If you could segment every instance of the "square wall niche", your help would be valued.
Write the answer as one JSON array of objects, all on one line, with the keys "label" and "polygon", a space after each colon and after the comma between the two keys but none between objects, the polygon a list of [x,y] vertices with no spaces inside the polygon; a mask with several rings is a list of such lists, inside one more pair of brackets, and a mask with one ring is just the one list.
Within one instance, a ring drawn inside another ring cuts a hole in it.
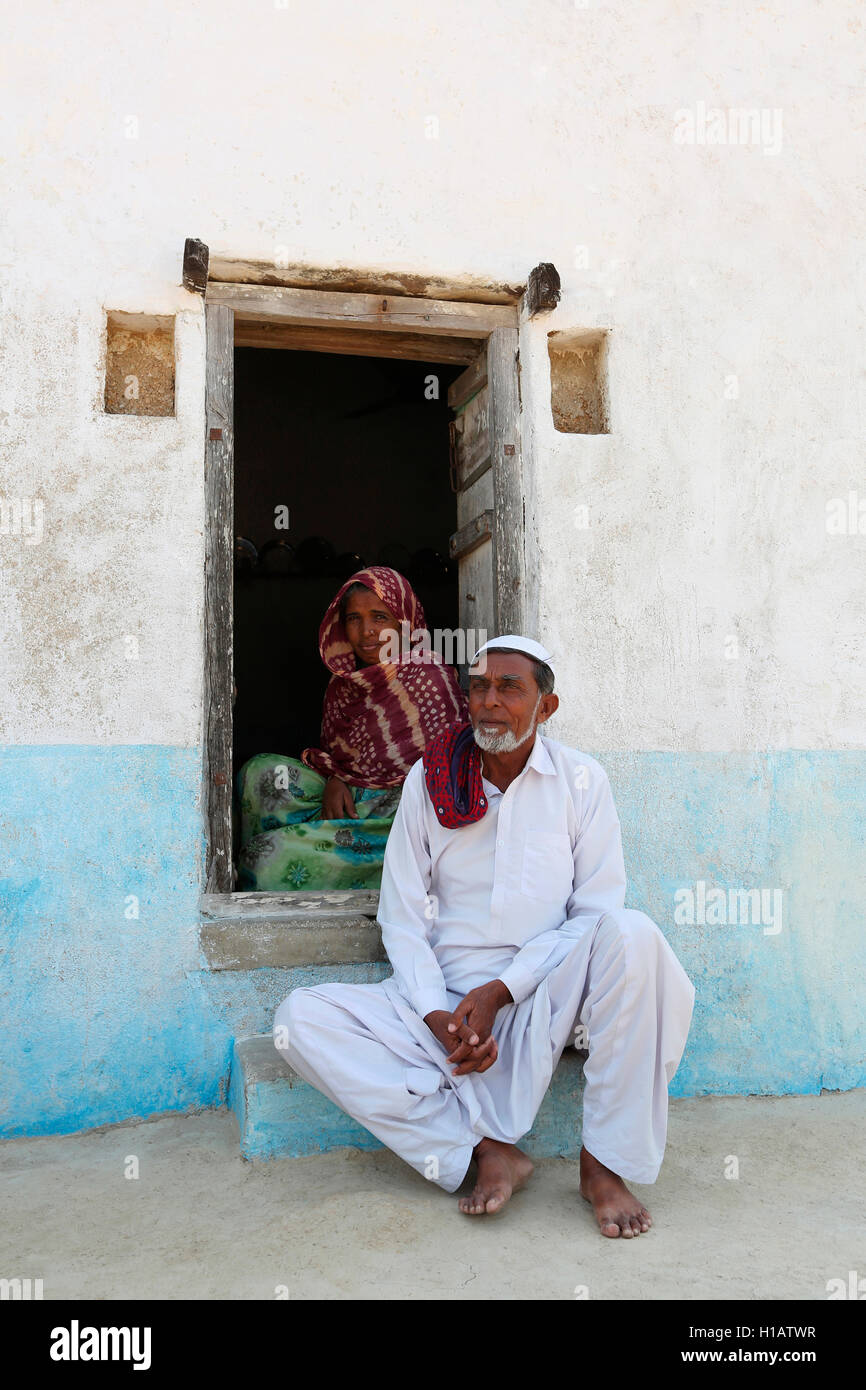
[{"label": "square wall niche", "polygon": [[607,397],[607,330],[552,332],[548,334],[551,384],[551,407],[555,429],[560,432],[584,434],[603,434],[609,432]]},{"label": "square wall niche", "polygon": [[108,311],[107,315],[104,413],[146,416],[175,416],[175,317]]}]

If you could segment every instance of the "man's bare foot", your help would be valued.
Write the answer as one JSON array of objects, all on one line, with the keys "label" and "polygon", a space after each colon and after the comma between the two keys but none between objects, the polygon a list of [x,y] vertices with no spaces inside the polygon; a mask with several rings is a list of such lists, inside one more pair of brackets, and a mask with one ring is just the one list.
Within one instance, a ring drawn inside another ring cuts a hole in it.
[{"label": "man's bare foot", "polygon": [[501,1210],[514,1192],[525,1186],[535,1168],[530,1158],[515,1146],[484,1137],[472,1152],[477,1162],[477,1174],[475,1186],[471,1196],[462,1198],[458,1202],[459,1210],[465,1214],[492,1214]]},{"label": "man's bare foot", "polygon": [[648,1211],[636,1197],[630,1192],[621,1178],[591,1155],[583,1146],[580,1152],[580,1194],[592,1205],[602,1234],[611,1238],[622,1237],[631,1238],[649,1230],[652,1224],[652,1219]]}]

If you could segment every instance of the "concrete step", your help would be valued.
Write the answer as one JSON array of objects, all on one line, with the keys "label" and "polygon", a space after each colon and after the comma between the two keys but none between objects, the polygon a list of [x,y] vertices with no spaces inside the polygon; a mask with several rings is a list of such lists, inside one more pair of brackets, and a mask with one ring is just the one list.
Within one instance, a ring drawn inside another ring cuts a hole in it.
[{"label": "concrete step", "polygon": [[[227,1100],[239,1123],[241,1157],[249,1161],[304,1156],[340,1147],[371,1149],[382,1147],[381,1142],[297,1074],[276,1051],[271,1034],[235,1038]],[[569,1047],[565,1049],[531,1131],[520,1143],[533,1158],[560,1156],[576,1157],[580,1147],[584,1055]]]},{"label": "concrete step", "polygon": [[269,968],[377,962],[386,960],[376,916],[379,894],[369,890],[322,892],[204,894],[200,906],[200,944],[209,969],[218,972],[235,972]]}]

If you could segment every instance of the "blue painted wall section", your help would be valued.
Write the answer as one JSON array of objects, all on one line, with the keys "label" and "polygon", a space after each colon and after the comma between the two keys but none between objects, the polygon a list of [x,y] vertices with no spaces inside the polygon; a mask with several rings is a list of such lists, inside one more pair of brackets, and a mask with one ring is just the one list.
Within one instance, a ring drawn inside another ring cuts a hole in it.
[{"label": "blue painted wall section", "polygon": [[[696,987],[695,1012],[688,1047],[670,1090],[672,1095],[773,1093],[780,1094],[843,1090],[866,1085],[866,1015],[861,984],[866,976],[866,754],[860,752],[788,751],[763,754],[597,754],[609,775],[621,820],[629,887],[627,905],[645,910],[660,925]],[[761,925],[678,925],[674,918],[677,891],[700,880],[709,887],[782,891],[781,931],[767,933]]]},{"label": "blue painted wall section", "polygon": [[[131,1117],[217,1102],[224,1044],[214,1032],[211,1012],[194,971],[200,961],[195,927],[202,829],[198,798],[202,759],[198,750],[156,747],[60,747],[6,748],[0,758],[0,806],[4,844],[0,869],[0,909],[5,949],[2,994],[6,1063],[0,1106],[3,1134],[67,1132]],[[131,894],[139,899],[137,919],[126,917]]]},{"label": "blue painted wall section", "polygon": [[[331,979],[375,980],[389,973],[385,965],[210,973],[198,946],[198,872],[202,854],[199,748],[58,746],[6,748],[0,755],[0,917],[3,952],[0,1011],[3,1022],[0,1135],[67,1133],[105,1123],[224,1103],[233,1037],[269,1031],[277,1002],[296,985]],[[866,970],[864,887],[866,883],[866,753],[821,751],[762,754],[596,754],[610,775],[622,823],[630,885],[628,905],[643,908],[660,924],[697,987],[696,1014],[687,1051],[672,1088],[676,1095],[809,1092],[866,1085],[866,1028],[858,996]],[[771,936],[759,925],[676,925],[676,892],[701,880],[709,887],[779,889],[783,894],[782,929]],[[132,894],[139,899],[138,918],[126,916]]]}]

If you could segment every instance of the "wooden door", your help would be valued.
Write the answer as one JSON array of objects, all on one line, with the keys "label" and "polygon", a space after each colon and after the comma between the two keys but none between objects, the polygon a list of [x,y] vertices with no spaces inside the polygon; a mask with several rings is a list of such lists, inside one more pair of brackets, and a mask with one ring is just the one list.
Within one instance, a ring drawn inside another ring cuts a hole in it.
[{"label": "wooden door", "polygon": [[476,633],[477,645],[496,634],[522,632],[524,605],[523,497],[519,440],[519,391],[516,329],[495,328],[475,360],[449,388],[448,403],[455,415],[451,425],[451,484],[457,498],[457,529],[450,539],[449,554],[458,563],[460,628]]}]

